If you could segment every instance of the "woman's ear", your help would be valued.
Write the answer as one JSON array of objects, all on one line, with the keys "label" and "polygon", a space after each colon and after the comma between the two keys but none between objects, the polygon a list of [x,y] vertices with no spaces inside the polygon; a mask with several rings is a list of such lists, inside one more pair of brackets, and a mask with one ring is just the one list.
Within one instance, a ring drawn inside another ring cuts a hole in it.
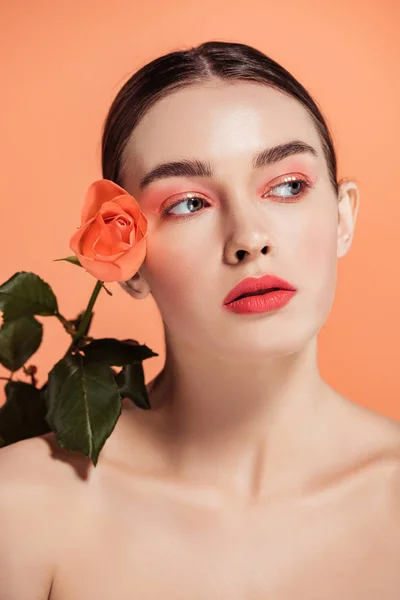
[{"label": "woman's ear", "polygon": [[354,234],[356,220],[358,215],[360,200],[360,195],[358,185],[353,181],[344,181],[339,184],[338,207],[338,256],[339,258],[346,255],[351,245]]},{"label": "woman's ear", "polygon": [[137,299],[141,299],[146,297],[150,292],[150,288],[144,276],[139,270],[132,278],[128,280],[123,282],[119,282],[121,286],[128,294]]}]

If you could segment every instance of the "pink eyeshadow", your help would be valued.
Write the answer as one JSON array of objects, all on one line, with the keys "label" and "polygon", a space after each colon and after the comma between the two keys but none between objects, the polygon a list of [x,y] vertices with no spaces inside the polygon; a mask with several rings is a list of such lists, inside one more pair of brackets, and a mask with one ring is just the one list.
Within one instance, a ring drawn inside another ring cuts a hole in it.
[{"label": "pink eyeshadow", "polygon": [[[153,188],[146,191],[140,199],[140,204],[145,211],[152,212],[157,212],[162,202],[172,196],[197,191],[206,195],[212,191],[213,185],[211,181],[207,185],[189,178],[181,178],[179,181],[173,182],[160,181],[158,189],[156,183]],[[260,183],[258,188],[265,186],[274,179],[292,174],[303,174],[309,178],[314,185],[318,177],[318,166],[312,157],[298,156],[294,156],[287,159],[282,162],[262,171],[258,174]]]}]

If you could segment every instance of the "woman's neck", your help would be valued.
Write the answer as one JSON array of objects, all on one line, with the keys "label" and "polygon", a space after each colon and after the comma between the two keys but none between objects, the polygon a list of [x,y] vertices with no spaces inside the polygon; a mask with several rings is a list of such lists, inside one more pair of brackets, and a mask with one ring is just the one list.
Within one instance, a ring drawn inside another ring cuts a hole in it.
[{"label": "woman's neck", "polygon": [[234,363],[200,351],[196,353],[180,346],[167,347],[164,369],[148,387],[152,411],[147,411],[141,422],[147,423],[155,445],[159,445],[164,460],[176,477],[188,483],[195,483],[245,495],[280,489],[284,485],[302,483],[312,470],[318,454],[318,450],[325,442],[330,405],[339,395],[322,380],[317,368],[316,341],[313,340],[308,347],[297,353],[257,362],[243,361]]}]

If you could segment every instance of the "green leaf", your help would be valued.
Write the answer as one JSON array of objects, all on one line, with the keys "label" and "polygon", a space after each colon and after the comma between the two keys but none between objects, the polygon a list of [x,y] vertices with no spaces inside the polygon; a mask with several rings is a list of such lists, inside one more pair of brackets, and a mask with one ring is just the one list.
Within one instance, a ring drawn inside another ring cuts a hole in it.
[{"label": "green leaf", "polygon": [[57,314],[58,310],[57,300],[50,286],[37,275],[30,272],[18,272],[0,286],[0,308],[3,312],[3,320],[7,321],[30,315],[53,316]]},{"label": "green leaf", "polygon": [[54,366],[49,375],[46,397],[48,408],[46,419],[51,429],[55,432],[58,445],[71,451],[78,451],[91,458],[92,462],[96,466],[100,452],[106,440],[111,434],[122,411],[121,398],[111,368],[103,364],[87,363],[80,354],[73,355],[68,354]]},{"label": "green leaf", "polygon": [[127,340],[119,340],[112,338],[103,338],[94,340],[82,348],[86,358],[91,362],[103,362],[111,366],[122,366],[137,362],[141,362],[144,360],[158,355],[145,345],[141,345],[135,340],[125,339]]},{"label": "green leaf", "polygon": [[12,372],[21,368],[25,363],[37,350],[41,344],[43,332],[43,325],[32,316],[24,316],[14,320],[5,322],[0,329],[0,363]]},{"label": "green leaf", "polygon": [[64,258],[56,259],[55,258],[53,262],[62,261],[66,261],[76,265],[82,267],[82,266],[77,256],[75,255]]},{"label": "green leaf", "polygon": [[47,408],[43,391],[29,384],[19,381],[10,381],[5,385],[6,401],[0,408],[0,446],[5,446],[26,439],[48,433],[50,429],[45,417]]},{"label": "green leaf", "polygon": [[130,398],[139,408],[146,409],[151,409],[145,383],[143,367],[142,362],[138,363],[134,363],[124,366],[122,370],[115,377],[115,381],[117,382],[121,396]]}]

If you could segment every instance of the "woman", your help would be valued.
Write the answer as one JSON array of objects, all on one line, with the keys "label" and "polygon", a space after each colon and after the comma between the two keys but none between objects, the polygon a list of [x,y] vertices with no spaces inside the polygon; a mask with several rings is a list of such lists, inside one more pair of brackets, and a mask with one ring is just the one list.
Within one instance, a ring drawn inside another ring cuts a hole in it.
[{"label": "woman", "polygon": [[[331,136],[319,108],[301,84],[281,66],[254,48],[237,43],[209,42],[189,50],[173,52],[142,67],[121,89],[110,108],[103,134],[103,176],[122,186],[137,199],[148,219],[147,255],[139,272],[122,286],[137,300],[152,294],[159,308],[165,330],[166,362],[161,372],[147,387],[152,411],[142,411],[125,398],[123,412],[94,470],[82,456],[59,450],[52,435],[43,436],[63,462],[49,459],[38,439],[12,445],[35,444],[36,459],[54,503],[47,501],[45,520],[52,532],[41,551],[41,584],[51,581],[51,600],[168,599],[181,600],[291,600],[398,599],[400,594],[399,461],[399,425],[346,399],[323,380],[317,367],[317,335],[327,318],[334,300],[337,260],[349,252],[359,207],[359,190],[354,180],[337,181],[336,158]],[[78,478],[70,464],[87,473]]]}]

